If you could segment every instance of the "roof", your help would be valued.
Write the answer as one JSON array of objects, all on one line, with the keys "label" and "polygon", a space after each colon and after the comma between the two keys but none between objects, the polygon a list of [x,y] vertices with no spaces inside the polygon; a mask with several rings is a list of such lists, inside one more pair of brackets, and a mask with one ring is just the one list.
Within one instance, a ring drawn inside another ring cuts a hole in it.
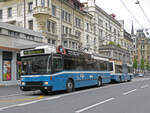
[{"label": "roof", "polygon": [[24,27],[19,27],[14,25],[2,22],[0,22],[0,28],[2,28],[14,31],[27,34],[32,35],[38,37],[43,37],[42,34],[43,33],[33,31],[33,30],[22,28]]}]

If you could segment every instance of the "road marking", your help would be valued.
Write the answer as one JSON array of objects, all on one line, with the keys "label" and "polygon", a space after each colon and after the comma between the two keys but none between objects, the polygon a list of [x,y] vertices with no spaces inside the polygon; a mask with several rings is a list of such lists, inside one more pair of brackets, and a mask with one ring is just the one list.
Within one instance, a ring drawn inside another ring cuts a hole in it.
[{"label": "road marking", "polygon": [[137,90],[138,89],[133,89],[133,90],[123,93],[123,95],[127,95]]},{"label": "road marking", "polygon": [[42,101],[48,100],[52,100],[60,98],[62,96],[56,96],[54,97],[46,98],[38,100],[33,101],[20,104],[17,104],[4,107],[0,108],[0,111],[12,108],[17,107],[28,105],[36,103]]},{"label": "road marking", "polygon": [[84,111],[88,110],[92,108],[100,105],[106,103],[115,99],[116,98],[112,98],[108,99],[98,103],[92,105],[84,108],[80,110],[75,111],[75,113],[80,113]]},{"label": "road marking", "polygon": [[148,87],[150,85],[144,85],[146,86],[141,86],[142,89]]},{"label": "road marking", "polygon": [[18,99],[10,100],[0,100],[0,103],[4,103],[13,102],[18,102],[30,100],[38,100],[43,98],[43,96],[37,96],[39,97],[27,98]]}]

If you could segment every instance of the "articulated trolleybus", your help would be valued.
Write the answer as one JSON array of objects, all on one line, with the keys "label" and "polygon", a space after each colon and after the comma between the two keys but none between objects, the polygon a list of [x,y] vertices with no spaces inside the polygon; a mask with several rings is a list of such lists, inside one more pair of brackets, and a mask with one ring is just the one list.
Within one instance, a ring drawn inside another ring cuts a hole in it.
[{"label": "articulated trolleybus", "polygon": [[89,86],[93,86],[95,85],[100,86],[105,83],[110,83],[111,81],[111,77],[109,71],[107,71],[107,64],[98,57],[92,56],[94,55],[83,53],[85,52],[76,51],[68,49],[64,49],[61,45],[56,49],[50,46],[40,46],[33,49],[23,50],[21,51],[22,69],[22,73],[21,80],[20,89],[24,91],[36,90],[40,90],[42,92],[46,94],[52,91],[66,90],[67,92],[71,92],[76,88],[84,87]]}]

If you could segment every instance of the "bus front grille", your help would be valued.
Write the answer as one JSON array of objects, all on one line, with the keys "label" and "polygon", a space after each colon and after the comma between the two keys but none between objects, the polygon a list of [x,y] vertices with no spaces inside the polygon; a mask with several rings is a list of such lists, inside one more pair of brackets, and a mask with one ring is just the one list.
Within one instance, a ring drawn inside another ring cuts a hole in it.
[{"label": "bus front grille", "polygon": [[29,86],[42,86],[43,84],[43,82],[26,82],[26,85]]}]

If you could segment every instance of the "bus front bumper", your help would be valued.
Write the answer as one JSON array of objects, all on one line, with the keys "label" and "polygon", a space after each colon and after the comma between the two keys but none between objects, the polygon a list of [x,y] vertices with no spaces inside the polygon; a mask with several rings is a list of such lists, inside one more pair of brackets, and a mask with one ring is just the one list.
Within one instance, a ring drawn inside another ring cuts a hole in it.
[{"label": "bus front bumper", "polygon": [[39,90],[43,90],[52,91],[52,86],[20,86],[20,89],[23,91],[28,91]]}]

